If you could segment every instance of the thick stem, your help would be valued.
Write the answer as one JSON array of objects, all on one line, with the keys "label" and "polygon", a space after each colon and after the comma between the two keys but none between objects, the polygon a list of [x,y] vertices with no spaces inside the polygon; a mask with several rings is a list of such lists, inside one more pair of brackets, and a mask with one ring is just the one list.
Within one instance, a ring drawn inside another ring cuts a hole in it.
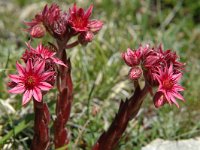
[{"label": "thick stem", "polygon": [[56,118],[54,122],[54,140],[55,148],[66,146],[68,143],[69,142],[67,129],[65,127],[68,120],[70,116],[71,105],[73,100],[73,86],[71,76],[71,64],[69,59],[67,59],[67,55],[65,51],[65,43],[63,42],[64,43],[57,41],[59,49],[58,57],[65,63],[67,67],[61,66],[60,67],[58,70],[57,79],[58,97],[56,105]]},{"label": "thick stem", "polygon": [[126,100],[125,102],[121,101],[121,103],[119,107],[119,110],[110,126],[107,131],[102,134],[96,143],[93,147],[93,150],[110,150],[114,149],[126,128],[128,124],[129,121],[136,116],[140,108],[144,98],[147,95],[148,91],[148,86],[146,85],[141,91],[139,86],[138,86],[135,91],[132,97],[131,98]]},{"label": "thick stem", "polygon": [[32,141],[31,150],[47,150],[49,147],[50,141],[49,130],[48,125],[50,121],[50,116],[47,104],[42,102],[37,102],[35,99],[34,101],[34,110],[35,114],[34,127],[34,136]]}]

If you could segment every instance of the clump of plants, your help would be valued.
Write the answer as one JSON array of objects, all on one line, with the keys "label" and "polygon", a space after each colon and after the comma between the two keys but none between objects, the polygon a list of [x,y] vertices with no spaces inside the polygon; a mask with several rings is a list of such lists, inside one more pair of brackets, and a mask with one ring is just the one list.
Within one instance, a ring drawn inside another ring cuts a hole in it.
[{"label": "clump of plants", "polygon": [[[46,5],[40,13],[36,14],[34,18],[29,22],[25,22],[28,28],[25,30],[31,35],[31,40],[26,43],[26,49],[21,58],[23,63],[16,62],[17,74],[10,74],[9,76],[11,81],[7,84],[10,88],[9,93],[18,94],[23,94],[22,104],[25,108],[32,99],[34,104],[34,134],[31,146],[31,150],[41,150],[64,147],[66,150],[70,139],[69,133],[66,125],[69,119],[73,100],[73,84],[71,70],[71,61],[68,55],[68,50],[78,45],[86,46],[90,41],[91,43],[103,26],[103,21],[92,19],[90,18],[93,8],[93,4],[86,10],[79,8],[75,4],[66,12],[61,10],[57,4],[53,4],[49,6]],[[130,67],[130,71],[128,72],[129,78],[133,83],[134,89],[132,96],[120,102],[119,109],[108,130],[102,133],[102,134],[91,149],[96,150],[109,150],[114,149],[128,125],[128,122],[136,116],[147,94],[152,96],[155,107],[159,108],[165,104],[174,104],[179,107],[176,99],[184,101],[184,99],[180,92],[185,90],[179,83],[182,77],[184,68],[184,64],[180,62],[176,53],[170,50],[164,50],[161,45],[152,47],[148,44],[142,45],[133,50],[128,48],[126,52],[122,53],[122,60]],[[56,116],[55,120],[51,120],[48,105],[43,98],[55,85],[58,94],[56,98]],[[46,34],[50,35],[54,42],[50,42],[46,45],[41,42],[35,47],[31,46],[32,41],[38,38],[43,38]],[[53,121],[53,141],[54,145],[51,146],[49,125]],[[139,84],[142,78],[145,82],[143,87]]]}]

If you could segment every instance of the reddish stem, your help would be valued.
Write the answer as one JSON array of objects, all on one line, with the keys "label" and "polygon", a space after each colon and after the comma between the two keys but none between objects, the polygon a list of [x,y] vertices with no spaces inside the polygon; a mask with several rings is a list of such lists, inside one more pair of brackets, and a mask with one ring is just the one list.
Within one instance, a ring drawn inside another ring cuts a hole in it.
[{"label": "reddish stem", "polygon": [[65,48],[68,49],[72,48],[78,45],[79,43],[79,41],[76,41],[67,45],[66,46]]},{"label": "reddish stem", "polygon": [[59,66],[61,67],[58,69],[57,79],[58,97],[56,105],[56,118],[54,122],[54,140],[55,148],[66,146],[68,143],[69,142],[67,129],[65,127],[68,120],[70,116],[71,105],[73,100],[73,85],[71,77],[71,66],[70,59],[67,59],[67,55],[65,49],[65,42],[62,42],[58,41],[59,52],[58,56],[67,66],[67,68],[63,66]]},{"label": "reddish stem", "polygon": [[136,116],[140,108],[144,98],[147,95],[148,91],[148,86],[146,85],[141,91],[139,86],[138,85],[133,95],[129,100],[128,98],[125,102],[121,101],[121,103],[119,107],[119,110],[114,119],[108,130],[102,134],[96,143],[93,147],[93,150],[110,150],[114,149],[126,128],[128,124],[128,123],[132,118]]},{"label": "reddish stem", "polygon": [[37,102],[35,99],[34,101],[34,110],[35,114],[34,127],[34,137],[32,141],[31,150],[47,150],[49,147],[50,141],[49,130],[48,125],[50,121],[50,116],[47,104],[42,102]]}]

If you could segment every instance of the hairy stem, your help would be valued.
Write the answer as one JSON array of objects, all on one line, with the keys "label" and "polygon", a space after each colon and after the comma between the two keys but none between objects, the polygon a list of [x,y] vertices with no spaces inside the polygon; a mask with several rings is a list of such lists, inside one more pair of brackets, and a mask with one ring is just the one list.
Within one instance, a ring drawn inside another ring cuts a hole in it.
[{"label": "hairy stem", "polygon": [[50,121],[50,116],[47,104],[42,102],[37,102],[35,99],[34,101],[34,110],[35,114],[34,127],[34,137],[32,141],[31,150],[47,150],[49,147],[50,141],[49,130],[48,125]]},{"label": "hairy stem", "polygon": [[144,99],[148,92],[148,88],[147,84],[141,91],[139,86],[140,85],[138,85],[132,97],[131,97],[125,101],[126,102],[121,101],[118,112],[115,117],[112,123],[106,132],[103,133],[100,137],[96,143],[93,147],[93,150],[110,150],[114,149],[126,128],[128,124],[129,121],[136,116],[139,110]]}]

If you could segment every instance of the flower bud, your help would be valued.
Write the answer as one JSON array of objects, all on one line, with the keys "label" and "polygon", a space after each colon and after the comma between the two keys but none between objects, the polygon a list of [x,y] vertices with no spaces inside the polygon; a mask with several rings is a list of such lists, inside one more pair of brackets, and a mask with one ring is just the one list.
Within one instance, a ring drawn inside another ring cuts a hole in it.
[{"label": "flower bud", "polygon": [[7,83],[7,85],[9,88],[13,88],[18,84],[12,81],[11,81]]},{"label": "flower bud", "polygon": [[153,98],[153,101],[156,108],[158,108],[162,106],[166,103],[166,100],[162,92],[156,92],[156,93]]},{"label": "flower bud", "polygon": [[127,65],[131,67],[137,65],[139,65],[140,61],[140,56],[138,52],[137,51],[133,51],[129,48],[128,47],[127,52],[123,53],[122,52],[122,57]]},{"label": "flower bud", "polygon": [[39,23],[41,24],[38,24],[32,27],[30,31],[30,35],[34,38],[40,38],[44,36],[46,32],[46,30],[43,24]]},{"label": "flower bud", "polygon": [[142,74],[142,69],[139,67],[132,67],[129,72],[129,78],[132,80],[136,80],[140,78]]},{"label": "flower bud", "polygon": [[83,45],[87,45],[87,43],[92,41],[94,37],[94,34],[92,32],[88,31],[87,32],[81,33],[78,38],[79,43]]}]

